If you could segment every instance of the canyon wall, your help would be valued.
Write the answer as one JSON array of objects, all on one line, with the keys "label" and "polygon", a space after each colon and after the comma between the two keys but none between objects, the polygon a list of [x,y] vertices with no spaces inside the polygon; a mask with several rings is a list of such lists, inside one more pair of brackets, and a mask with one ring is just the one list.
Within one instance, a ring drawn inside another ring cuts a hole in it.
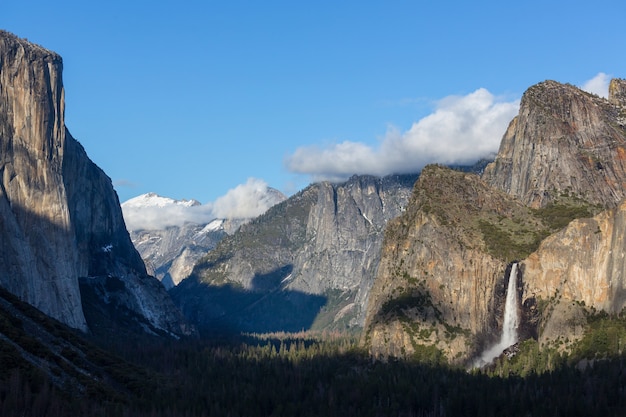
[{"label": "canyon wall", "polygon": [[19,297],[51,316],[73,327],[86,331],[88,326],[84,313],[79,280],[87,286],[110,277],[116,277],[124,283],[124,289],[111,294],[104,292],[102,303],[120,302],[157,329],[176,334],[186,334],[188,330],[182,316],[162,287],[149,284],[155,279],[147,275],[143,262],[133,246],[125,227],[118,199],[110,180],[87,156],[82,146],[71,136],[64,123],[64,90],[62,80],[62,59],[56,54],[6,32],[0,33],[0,284]]}]

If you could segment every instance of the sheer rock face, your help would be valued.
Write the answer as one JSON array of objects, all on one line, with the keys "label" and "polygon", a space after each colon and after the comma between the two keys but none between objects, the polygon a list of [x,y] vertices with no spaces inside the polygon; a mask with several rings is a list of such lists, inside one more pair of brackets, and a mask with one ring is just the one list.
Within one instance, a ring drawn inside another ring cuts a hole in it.
[{"label": "sheer rock face", "polygon": [[626,79],[612,79],[609,85],[609,102],[614,105],[619,106],[626,106]]},{"label": "sheer rock face", "polygon": [[353,178],[343,185],[334,185],[326,182],[319,185],[316,204],[312,207],[307,220],[305,243],[294,265],[299,274],[290,284],[290,288],[310,293],[320,293],[329,288],[357,291],[359,305],[363,306],[377,270],[384,231],[387,221],[401,214],[408,201],[415,177],[388,177],[382,180],[374,177],[362,176]]},{"label": "sheer rock face", "polygon": [[625,84],[623,80],[612,80],[609,101],[588,93],[573,86],[550,81],[543,82],[528,89],[522,99],[519,114],[511,123],[503,138],[496,160],[485,169],[483,179],[490,184],[518,198],[527,205],[537,208],[546,205],[563,193],[572,194],[594,204],[598,204],[604,207],[615,207],[620,200],[626,196],[626,113],[624,96]]},{"label": "sheer rock face", "polygon": [[85,330],[86,324],[82,311],[77,278],[87,273],[87,265],[75,249],[74,232],[63,176],[63,162],[66,150],[66,132],[63,119],[64,105],[64,92],[61,79],[62,61],[58,55],[39,47],[19,40],[5,33],[0,33],[0,171],[1,175],[0,216],[1,239],[0,278],[2,285],[24,300],[73,327]]},{"label": "sheer rock face", "polygon": [[498,334],[506,285],[505,274],[507,267],[505,262],[489,254],[479,227],[480,221],[492,221],[497,218],[525,219],[529,209],[502,192],[491,188],[476,175],[458,172],[443,167],[429,166],[423,170],[406,211],[398,218],[390,222],[386,231],[378,273],[370,294],[363,339],[373,355],[403,357],[415,355],[417,346],[436,346],[449,360],[460,361],[467,359],[472,352],[471,344],[479,335]]},{"label": "sheer rock face", "polygon": [[523,97],[519,114],[511,123],[503,139],[497,159],[485,169],[483,177],[490,184],[518,198],[531,207],[542,207],[564,195],[572,195],[609,210],[591,219],[576,219],[563,230],[545,239],[537,251],[522,262],[525,305],[543,306],[536,316],[540,342],[545,342],[560,337],[572,341],[582,336],[584,324],[583,306],[611,312],[618,312],[626,306],[623,281],[624,267],[623,255],[624,199],[626,193],[626,80],[614,79],[610,83],[608,100],[584,92],[572,86],[547,81],[529,88]]},{"label": "sheer rock face", "polygon": [[[324,307],[329,317],[328,322],[318,325],[322,328],[332,327],[338,320],[349,321],[351,326],[363,326],[364,308],[378,265],[384,230],[387,221],[401,213],[408,200],[416,176],[391,176],[382,179],[368,176],[355,176],[344,184],[316,183],[270,209],[266,213],[243,226],[233,235],[227,237],[197,265],[191,277],[181,282],[171,293],[187,315],[200,326],[204,326],[229,308],[216,298],[211,308],[207,307],[207,297],[199,296],[203,291],[217,291],[217,286],[230,285],[245,291],[239,298],[252,297],[257,294],[268,299],[280,298],[288,301],[274,303],[287,306],[278,311],[273,305],[263,306],[254,299],[241,305],[241,310],[259,312],[249,320],[256,320],[260,315],[274,313],[269,320],[284,323],[289,320],[279,315],[296,315],[305,308],[306,300],[317,305],[311,317],[298,322],[307,329],[319,312],[320,305]],[[249,330],[255,330],[238,312],[234,312],[240,325]],[[319,301],[330,291],[341,294],[336,300]],[[287,330],[276,326],[273,330]]]},{"label": "sheer rock face", "polygon": [[[160,295],[150,291],[133,291],[141,286],[141,281],[155,279],[147,275],[144,264],[131,242],[125,227],[118,199],[110,180],[87,156],[81,145],[71,137],[64,124],[64,91],[62,81],[62,60],[58,55],[5,32],[0,33],[0,284],[21,298],[53,317],[73,327],[84,330],[88,327],[83,313],[78,280],[85,277],[116,276],[125,281],[136,306],[135,313],[144,316],[148,313],[152,324],[167,331],[181,334],[182,317],[162,288]],[[167,302],[160,312],[146,310],[159,304],[155,300]]]},{"label": "sheer rock face", "polygon": [[[626,202],[622,202],[617,208],[606,211],[592,218],[574,220],[563,230],[545,239],[541,244],[539,249],[522,262],[524,288],[522,300],[551,300],[551,304],[582,305],[611,313],[619,313],[626,305],[626,260],[624,256],[626,245]],[[551,322],[562,320],[562,314],[544,311],[545,328],[549,331]],[[554,338],[559,336],[558,332],[547,332],[543,338]],[[572,310],[571,314],[578,313]]]}]

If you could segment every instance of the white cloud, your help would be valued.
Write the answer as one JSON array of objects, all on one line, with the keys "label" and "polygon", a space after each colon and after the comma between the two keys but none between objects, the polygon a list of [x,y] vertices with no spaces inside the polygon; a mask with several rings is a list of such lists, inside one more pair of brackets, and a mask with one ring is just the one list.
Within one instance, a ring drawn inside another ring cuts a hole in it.
[{"label": "white cloud", "polygon": [[611,76],[601,72],[596,75],[596,76],[589,80],[585,82],[581,88],[583,90],[597,95],[601,97],[608,98],[608,92]]},{"label": "white cloud", "polygon": [[142,207],[121,205],[127,229],[131,231],[136,230],[156,230],[163,229],[174,226],[180,226],[186,223],[202,224],[207,223],[216,218],[213,213],[211,204],[194,206],[186,206],[175,204],[170,204],[162,206],[146,206]]},{"label": "white cloud", "polygon": [[205,204],[191,204],[186,200],[180,201],[158,196],[154,194],[146,194],[127,201],[122,204],[124,219],[128,230],[156,230],[174,226],[180,226],[186,223],[205,224],[215,219],[255,218],[283,199],[283,195],[272,189],[262,179],[250,178],[246,183],[237,186],[215,201]]},{"label": "white cloud", "polygon": [[254,178],[249,178],[247,182],[236,187],[230,190],[223,196],[218,198],[213,205],[213,212],[216,218],[253,218],[262,214],[269,208],[278,202],[276,193],[271,191],[266,183],[262,180]]},{"label": "white cloud", "polygon": [[458,164],[471,163],[497,150],[506,128],[519,109],[519,100],[511,101],[500,101],[487,90],[482,88],[465,96],[450,96],[439,101],[434,112],[413,124],[409,130],[403,133],[391,127],[377,148],[362,143],[346,141],[323,148],[316,146],[301,147],[285,160],[287,168],[293,172],[310,175],[316,180],[324,179],[339,180],[354,174],[364,174],[383,175],[397,173],[417,172],[429,163]]}]

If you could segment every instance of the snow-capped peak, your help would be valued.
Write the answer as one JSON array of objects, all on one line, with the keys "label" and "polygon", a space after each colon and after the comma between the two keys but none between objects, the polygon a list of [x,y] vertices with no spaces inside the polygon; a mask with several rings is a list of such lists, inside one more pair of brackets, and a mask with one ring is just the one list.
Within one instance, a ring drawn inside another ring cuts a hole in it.
[{"label": "snow-capped peak", "polygon": [[189,200],[184,199],[180,200],[176,200],[168,197],[162,197],[155,193],[151,192],[130,199],[121,204],[122,208],[134,208],[157,207],[164,207],[176,205],[176,206],[191,207],[201,205],[198,201],[193,199]]},{"label": "snow-capped peak", "polygon": [[[125,201],[121,206],[128,231],[147,230],[157,230],[186,224],[209,225],[214,219],[239,220],[248,220],[260,215],[272,206],[287,198],[281,193],[270,187],[262,180],[251,178],[246,182],[232,189],[214,202],[202,204],[195,200],[177,200],[152,193],[144,194]],[[219,227],[215,223],[212,227]]]}]

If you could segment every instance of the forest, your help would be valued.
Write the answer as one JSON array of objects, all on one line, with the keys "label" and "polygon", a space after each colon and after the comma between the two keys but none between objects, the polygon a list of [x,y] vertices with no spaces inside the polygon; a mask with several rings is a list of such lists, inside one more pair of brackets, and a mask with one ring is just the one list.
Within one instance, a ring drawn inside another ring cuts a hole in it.
[{"label": "forest", "polygon": [[[561,354],[557,347],[539,350],[537,342],[531,339],[520,344],[518,354],[510,359],[503,355],[489,368],[479,370],[414,360],[376,360],[359,347],[355,339],[331,333],[317,334],[213,335],[209,338],[181,341],[150,339],[85,341],[86,355],[106,371],[107,379],[82,387],[59,387],[41,371],[20,358],[6,341],[0,339],[0,415],[5,416],[245,416],[557,416],[626,415],[626,367],[619,343],[626,334],[624,320],[616,317],[599,316],[592,323],[591,329],[569,354]],[[95,342],[105,346],[106,351],[96,347]]]}]

